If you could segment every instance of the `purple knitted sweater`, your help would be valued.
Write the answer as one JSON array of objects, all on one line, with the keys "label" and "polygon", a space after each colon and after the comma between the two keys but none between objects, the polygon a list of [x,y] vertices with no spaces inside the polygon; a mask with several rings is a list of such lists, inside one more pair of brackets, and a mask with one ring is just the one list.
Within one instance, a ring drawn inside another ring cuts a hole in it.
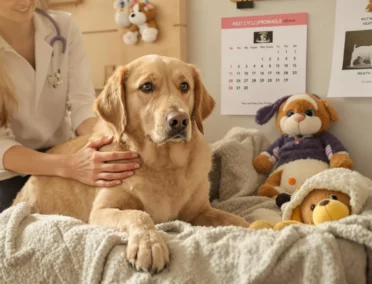
[{"label": "purple knitted sweater", "polygon": [[329,132],[324,132],[316,136],[313,136],[297,138],[283,135],[279,138],[266,150],[274,164],[277,162],[276,167],[278,167],[289,162],[300,159],[316,159],[328,163],[332,156],[334,154],[338,152],[346,152],[346,150],[339,140]]}]

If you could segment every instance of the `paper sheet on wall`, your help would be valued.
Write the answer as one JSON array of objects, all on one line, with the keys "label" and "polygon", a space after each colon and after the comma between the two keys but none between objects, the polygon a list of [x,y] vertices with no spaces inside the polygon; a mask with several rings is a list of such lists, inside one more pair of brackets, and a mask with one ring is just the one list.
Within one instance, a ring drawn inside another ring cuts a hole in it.
[{"label": "paper sheet on wall", "polygon": [[221,90],[221,113],[225,115],[254,115],[258,109],[273,102],[280,97],[291,94],[305,92],[306,88],[306,59],[307,37],[307,13],[288,14],[225,18],[221,18],[221,59],[222,63]]},{"label": "paper sheet on wall", "polygon": [[334,44],[332,70],[328,97],[372,97],[372,13],[365,11],[368,1],[364,0],[337,0]]}]

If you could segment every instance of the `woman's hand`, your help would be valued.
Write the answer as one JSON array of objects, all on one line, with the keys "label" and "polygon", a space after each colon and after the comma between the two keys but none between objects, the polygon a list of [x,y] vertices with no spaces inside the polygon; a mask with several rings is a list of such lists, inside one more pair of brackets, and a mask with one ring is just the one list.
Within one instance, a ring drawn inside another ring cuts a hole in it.
[{"label": "woman's hand", "polygon": [[68,157],[65,177],[73,179],[88,185],[100,187],[112,187],[121,184],[121,180],[131,176],[134,174],[134,170],[141,166],[137,163],[133,162],[123,163],[125,162],[117,163],[105,163],[107,162],[119,160],[130,160],[138,157],[138,154],[131,152],[99,152],[97,149],[112,142],[113,137],[109,138],[105,137],[97,140],[88,142],[84,147],[74,154]]}]

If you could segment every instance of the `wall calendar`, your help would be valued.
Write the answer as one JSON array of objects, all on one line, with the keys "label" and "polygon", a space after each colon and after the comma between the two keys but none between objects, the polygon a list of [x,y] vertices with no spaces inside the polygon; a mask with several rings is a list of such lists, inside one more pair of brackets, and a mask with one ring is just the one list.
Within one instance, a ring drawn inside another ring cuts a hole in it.
[{"label": "wall calendar", "polygon": [[307,26],[308,20],[307,13],[288,14],[225,18],[221,18],[221,62],[222,66],[221,87],[221,115],[254,115],[258,109],[265,105],[270,104],[282,96],[306,91],[306,61],[307,39]]}]

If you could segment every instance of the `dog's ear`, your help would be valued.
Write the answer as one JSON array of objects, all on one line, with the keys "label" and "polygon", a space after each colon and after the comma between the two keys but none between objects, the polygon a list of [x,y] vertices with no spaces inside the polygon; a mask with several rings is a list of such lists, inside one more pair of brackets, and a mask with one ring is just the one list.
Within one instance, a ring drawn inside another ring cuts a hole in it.
[{"label": "dog's ear", "polygon": [[127,76],[128,70],[126,67],[119,67],[109,79],[104,88],[104,89],[95,101],[94,108],[97,113],[101,118],[107,122],[112,125],[115,130],[115,135],[119,141],[124,132],[127,122],[126,109],[125,84]]},{"label": "dog's ear", "polygon": [[200,75],[198,71],[195,66],[191,65],[193,70],[194,84],[194,95],[195,93],[194,102],[195,100],[193,114],[192,116],[195,120],[198,128],[201,133],[204,133],[204,131],[202,122],[211,114],[215,106],[215,101],[211,95],[207,91],[202,81],[201,80]]},{"label": "dog's ear", "polygon": [[324,99],[321,99],[321,101],[325,107],[329,114],[332,121],[336,122],[338,119],[338,115],[334,108],[329,104],[329,102]]}]

